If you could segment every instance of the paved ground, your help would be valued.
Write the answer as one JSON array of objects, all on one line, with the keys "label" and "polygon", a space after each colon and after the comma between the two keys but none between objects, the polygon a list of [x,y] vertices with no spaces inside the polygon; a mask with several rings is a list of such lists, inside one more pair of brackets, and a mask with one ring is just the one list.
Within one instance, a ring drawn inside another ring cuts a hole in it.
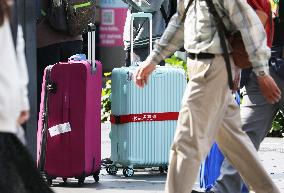
[{"label": "paved ground", "polygon": [[[151,193],[163,192],[166,176],[166,174],[161,174],[155,171],[150,171],[136,172],[133,177],[129,178],[125,178],[122,174],[121,169],[116,176],[107,175],[105,169],[102,169],[100,177],[100,183],[95,183],[92,177],[87,178],[83,187],[77,187],[77,180],[73,179],[68,179],[68,183],[65,185],[63,184],[61,179],[54,180],[53,188],[56,193],[94,193],[92,192],[101,193],[124,193],[131,192],[140,193],[144,192]],[[274,138],[266,138],[262,144],[260,148],[259,155],[265,167],[270,174],[273,179],[281,190],[281,193],[284,193],[284,139]],[[102,158],[109,157],[110,155],[110,142],[108,136],[110,129],[110,125],[103,125],[102,132]],[[195,187],[198,187],[198,181],[196,181]]]}]

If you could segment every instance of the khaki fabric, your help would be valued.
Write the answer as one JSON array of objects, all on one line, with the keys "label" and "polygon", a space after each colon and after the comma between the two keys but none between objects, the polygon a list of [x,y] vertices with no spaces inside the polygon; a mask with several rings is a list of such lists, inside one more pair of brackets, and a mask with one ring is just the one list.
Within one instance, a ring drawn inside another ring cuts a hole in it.
[{"label": "khaki fabric", "polygon": [[250,139],[241,129],[241,122],[239,108],[228,86],[227,73],[224,61],[222,55],[216,55],[214,59],[204,60],[188,60],[188,71],[190,79],[183,98],[175,136],[170,154],[170,162],[166,186],[166,193],[190,193],[192,189],[198,174],[200,164],[209,151],[214,141],[216,140],[221,150],[256,193],[281,193],[275,185],[262,165],[255,149]]}]

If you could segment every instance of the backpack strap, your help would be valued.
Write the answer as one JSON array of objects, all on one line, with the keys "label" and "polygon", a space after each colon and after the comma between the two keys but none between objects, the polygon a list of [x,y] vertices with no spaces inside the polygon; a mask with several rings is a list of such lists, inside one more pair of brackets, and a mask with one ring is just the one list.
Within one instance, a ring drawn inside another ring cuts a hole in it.
[{"label": "backpack strap", "polygon": [[168,17],[166,13],[165,9],[163,5],[162,4],[160,10],[163,18],[164,18],[166,25],[167,26],[169,22],[171,17]]},{"label": "backpack strap", "polygon": [[234,87],[231,70],[231,65],[228,50],[227,45],[225,39],[225,35],[229,36],[229,33],[225,26],[214,5],[212,1],[213,0],[206,0],[207,5],[209,8],[209,12],[212,14],[217,25],[218,35],[219,33],[220,43],[223,51],[223,55],[226,65],[226,69],[227,69],[229,85],[230,89],[233,89]]}]

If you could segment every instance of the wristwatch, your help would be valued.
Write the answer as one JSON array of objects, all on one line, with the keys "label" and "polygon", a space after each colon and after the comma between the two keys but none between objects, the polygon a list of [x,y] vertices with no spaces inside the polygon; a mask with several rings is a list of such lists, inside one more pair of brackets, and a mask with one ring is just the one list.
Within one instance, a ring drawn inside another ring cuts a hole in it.
[{"label": "wristwatch", "polygon": [[268,74],[268,73],[262,70],[261,71],[257,71],[256,74],[258,76],[262,77],[270,74]]}]

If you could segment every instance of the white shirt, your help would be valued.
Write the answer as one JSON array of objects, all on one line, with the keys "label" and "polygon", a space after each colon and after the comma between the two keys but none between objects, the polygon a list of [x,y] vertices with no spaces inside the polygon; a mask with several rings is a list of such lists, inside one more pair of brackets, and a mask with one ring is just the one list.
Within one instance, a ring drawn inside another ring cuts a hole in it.
[{"label": "white shirt", "polygon": [[20,26],[18,31],[17,46],[17,54],[14,46],[9,23],[8,19],[5,19],[4,24],[0,28],[0,132],[5,132],[16,133],[18,125],[17,124],[17,120],[19,116],[21,111],[25,110],[29,110],[29,105],[27,97],[27,89],[28,79],[27,68],[24,53],[24,47],[23,34]]}]

